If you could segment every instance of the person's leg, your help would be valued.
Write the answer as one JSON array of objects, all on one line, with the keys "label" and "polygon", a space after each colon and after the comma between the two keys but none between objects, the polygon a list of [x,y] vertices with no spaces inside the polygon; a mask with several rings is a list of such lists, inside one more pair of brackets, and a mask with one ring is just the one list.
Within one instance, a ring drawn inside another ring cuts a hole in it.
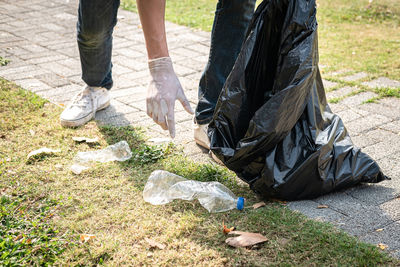
[{"label": "person's leg", "polygon": [[82,71],[82,79],[87,85],[74,97],[72,101],[60,115],[60,121],[61,125],[69,127],[75,127],[80,126],[94,118],[96,111],[109,107],[110,97],[108,90],[113,86],[111,71],[112,66],[111,62],[112,48],[112,33],[117,21],[117,13],[120,2],[119,0],[80,0],[78,9],[77,38],[80,56]]},{"label": "person's leg", "polygon": [[112,36],[113,29],[117,21],[117,13],[120,2],[119,0],[80,0],[79,3],[77,29],[77,39],[80,55],[82,71],[82,79],[88,86],[95,87],[103,87],[107,89],[111,88],[113,83],[111,74]]},{"label": "person's leg", "polygon": [[209,59],[199,83],[199,101],[196,109],[195,120],[197,124],[207,124],[211,121],[218,98],[226,79],[230,72],[235,62],[245,37],[246,31],[253,14],[256,0],[219,0],[216,10],[214,22],[211,35],[211,42]]}]

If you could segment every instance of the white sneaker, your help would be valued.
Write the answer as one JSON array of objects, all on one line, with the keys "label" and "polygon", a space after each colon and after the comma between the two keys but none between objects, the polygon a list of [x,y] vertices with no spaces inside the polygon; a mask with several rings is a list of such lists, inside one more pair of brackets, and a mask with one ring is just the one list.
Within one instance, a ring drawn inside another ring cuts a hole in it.
[{"label": "white sneaker", "polygon": [[203,125],[195,123],[194,124],[194,138],[196,143],[206,149],[209,150],[209,154],[214,161],[220,165],[224,166],[223,162],[218,158],[215,155],[210,149],[210,144],[209,138],[207,133],[208,129],[208,124],[203,124]]},{"label": "white sneaker", "polygon": [[194,127],[193,125],[194,131],[194,138],[196,143],[204,148],[208,150],[210,149],[210,143],[209,138],[207,134],[208,126],[208,124],[200,124],[194,123]]},{"label": "white sneaker", "polygon": [[109,106],[110,102],[110,97],[109,93],[107,89],[102,87],[94,87],[86,86],[82,91],[75,96],[73,100],[61,114],[60,117],[60,122],[62,126],[73,127],[81,126],[82,125],[94,118],[96,111],[103,109]]}]

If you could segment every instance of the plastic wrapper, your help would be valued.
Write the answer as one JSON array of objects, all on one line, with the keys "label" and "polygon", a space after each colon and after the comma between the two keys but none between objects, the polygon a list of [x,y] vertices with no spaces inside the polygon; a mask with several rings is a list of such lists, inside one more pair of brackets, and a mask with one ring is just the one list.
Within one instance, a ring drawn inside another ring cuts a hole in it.
[{"label": "plastic wrapper", "polygon": [[208,132],[211,143],[211,150],[228,168],[236,172],[239,177],[250,185],[251,189],[264,198],[278,198],[288,200],[307,199],[365,182],[375,183],[386,179],[376,162],[358,148],[354,146],[342,121],[337,115],[333,114],[327,102],[318,65],[318,52],[316,10],[316,1],[296,0],[265,0],[260,4],[255,13],[240,53],[220,95]]},{"label": "plastic wrapper", "polygon": [[78,174],[92,166],[93,162],[99,162],[103,163],[113,161],[124,161],[128,160],[132,157],[132,153],[127,142],[125,141],[121,141],[117,143],[100,150],[83,152],[78,152],[74,159],[74,164],[70,168],[73,173]]}]

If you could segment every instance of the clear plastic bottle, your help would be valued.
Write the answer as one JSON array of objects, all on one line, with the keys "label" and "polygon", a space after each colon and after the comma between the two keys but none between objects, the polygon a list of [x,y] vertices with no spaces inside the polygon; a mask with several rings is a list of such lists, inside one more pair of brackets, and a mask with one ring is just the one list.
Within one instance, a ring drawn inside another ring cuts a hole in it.
[{"label": "clear plastic bottle", "polygon": [[237,198],[228,188],[218,182],[204,182],[189,180],[169,172],[161,170],[155,170],[150,176],[145,186],[143,193],[144,200],[154,205],[160,205],[168,203],[175,199],[190,200],[198,199],[199,203],[211,213],[228,211],[236,208],[242,211],[244,204],[244,199],[241,197]]}]

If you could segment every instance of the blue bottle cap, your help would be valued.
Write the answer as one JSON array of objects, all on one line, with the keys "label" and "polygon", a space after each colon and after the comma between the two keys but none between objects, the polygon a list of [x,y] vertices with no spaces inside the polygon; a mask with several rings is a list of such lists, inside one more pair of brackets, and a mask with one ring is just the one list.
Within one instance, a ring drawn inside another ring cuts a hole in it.
[{"label": "blue bottle cap", "polygon": [[239,210],[243,210],[244,206],[244,199],[243,197],[239,197],[237,201],[237,209]]}]

